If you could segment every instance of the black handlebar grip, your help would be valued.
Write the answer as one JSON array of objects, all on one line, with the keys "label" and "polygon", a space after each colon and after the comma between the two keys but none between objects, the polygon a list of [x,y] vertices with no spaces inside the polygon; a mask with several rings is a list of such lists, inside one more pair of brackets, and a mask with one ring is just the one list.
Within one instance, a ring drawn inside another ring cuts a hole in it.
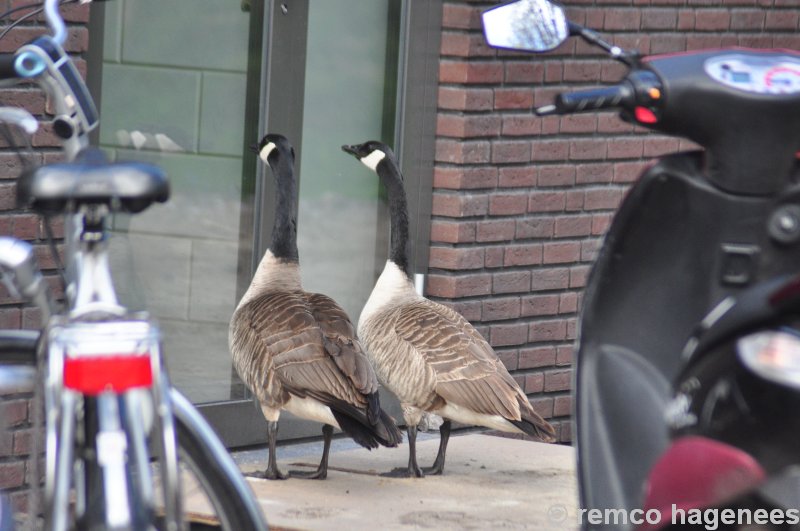
[{"label": "black handlebar grip", "polygon": [[630,86],[626,84],[621,84],[612,86],[576,92],[559,94],[556,98],[555,103],[555,109],[557,114],[564,114],[585,112],[603,109],[616,108],[622,108],[634,98],[634,93]]},{"label": "black handlebar grip", "polygon": [[16,70],[16,64],[17,58],[15,53],[2,53],[0,56],[0,79],[14,79],[19,77]]},{"label": "black handlebar grip", "polygon": [[40,74],[46,69],[46,65],[43,59],[33,52],[27,51],[16,53],[0,53],[0,79],[9,79],[28,78],[36,76]]}]

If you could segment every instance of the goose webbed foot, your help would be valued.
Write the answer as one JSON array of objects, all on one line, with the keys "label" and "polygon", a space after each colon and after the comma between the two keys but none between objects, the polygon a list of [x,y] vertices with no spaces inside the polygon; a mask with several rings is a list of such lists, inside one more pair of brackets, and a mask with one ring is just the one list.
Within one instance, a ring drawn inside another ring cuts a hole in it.
[{"label": "goose webbed foot", "polygon": [[414,425],[407,428],[408,441],[409,445],[409,459],[407,467],[398,467],[386,473],[381,474],[382,477],[396,477],[411,478],[409,477],[424,478],[424,473],[417,464],[416,455],[416,441],[417,427]]},{"label": "goose webbed foot", "polygon": [[433,464],[431,467],[423,469],[425,474],[430,475],[442,475],[444,470],[446,451],[449,440],[451,425],[451,421],[446,419],[440,427],[440,443],[437,455]]},{"label": "goose webbed foot", "polygon": [[289,472],[289,477],[301,479],[310,479],[323,480],[327,478],[328,461],[332,437],[333,431],[333,427],[329,425],[323,425],[323,454],[319,465],[316,471],[310,472],[303,472],[294,470]]},{"label": "goose webbed foot", "polygon": [[283,473],[276,467],[269,467],[263,471],[258,471],[250,472],[243,474],[247,477],[250,477],[258,479],[275,480],[286,480],[289,476]]}]

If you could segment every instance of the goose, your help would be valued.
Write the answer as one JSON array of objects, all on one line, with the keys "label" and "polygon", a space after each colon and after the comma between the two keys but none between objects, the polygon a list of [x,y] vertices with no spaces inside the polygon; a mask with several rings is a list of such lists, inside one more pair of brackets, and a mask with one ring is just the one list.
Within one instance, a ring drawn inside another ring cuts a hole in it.
[{"label": "goose", "polygon": [[371,141],[358,145],[346,145],[341,147],[379,175],[387,190],[390,216],[390,255],[362,311],[358,324],[358,333],[380,381],[400,399],[408,436],[409,458],[407,467],[396,469],[386,475],[424,477],[417,463],[415,446],[417,426],[424,411],[442,416],[439,449],[433,465],[423,472],[434,475],[443,474],[452,421],[515,433],[524,433],[546,442],[554,441],[555,431],[533,408],[528,399],[488,343],[466,319],[454,310],[423,297],[416,291],[409,272],[408,249],[409,238],[407,202],[402,175],[393,151],[381,142]]},{"label": "goose", "polygon": [[317,470],[309,473],[290,472],[289,476],[325,480],[333,428],[339,428],[364,447],[371,449],[379,446],[396,447],[403,437],[393,420],[380,407],[377,377],[355,333],[354,326],[342,308],[328,296],[304,291],[301,284],[296,228],[297,212],[297,184],[294,173],[294,151],[286,137],[268,133],[257,145],[258,157],[271,168],[277,184],[276,208],[271,243],[260,263],[249,286],[232,315],[229,330],[229,346],[235,368],[244,382],[255,393],[267,422],[268,464],[264,473],[255,475],[269,479],[284,479],[288,476],[279,471],[276,460],[277,425],[281,410],[286,410],[300,417],[323,423],[323,455]]}]

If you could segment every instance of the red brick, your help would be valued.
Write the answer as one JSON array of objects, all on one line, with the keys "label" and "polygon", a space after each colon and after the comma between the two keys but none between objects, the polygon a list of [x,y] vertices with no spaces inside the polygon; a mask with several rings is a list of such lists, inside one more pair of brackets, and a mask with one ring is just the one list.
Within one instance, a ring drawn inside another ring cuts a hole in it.
[{"label": "red brick", "polygon": [[450,276],[435,274],[429,274],[427,281],[427,293],[433,296],[447,298],[456,298],[480,295],[488,295],[491,291],[492,276],[488,274],[474,274],[454,276]]},{"label": "red brick", "polygon": [[505,136],[532,136],[541,133],[542,120],[532,114],[522,114],[520,115],[507,115],[502,117],[502,134]]},{"label": "red brick", "polygon": [[472,189],[493,188],[497,186],[498,174],[497,168],[493,167],[450,167],[438,166],[434,168],[433,188],[458,189]]},{"label": "red brick", "polygon": [[486,268],[498,268],[503,267],[504,263],[504,244],[499,246],[491,247],[485,249],[485,253],[484,264]]},{"label": "red brick", "polygon": [[641,18],[641,10],[637,9],[609,9],[605,16],[603,29],[608,30],[635,30],[639,29]]},{"label": "red brick", "polygon": [[598,61],[570,61],[565,63],[563,76],[565,82],[571,83],[580,82],[596,82],[600,79],[602,66]]},{"label": "red brick", "polygon": [[517,350],[497,349],[499,350],[494,350],[503,364],[509,371],[517,370],[518,364],[517,360],[518,356]]},{"label": "red brick", "polygon": [[695,29],[699,31],[712,31],[727,30],[730,24],[730,20],[731,16],[729,11],[720,9],[712,9],[708,10],[697,10],[695,17]]},{"label": "red brick", "polygon": [[569,155],[572,160],[590,160],[605,159],[607,148],[607,139],[587,139],[585,140],[573,140],[570,144]]},{"label": "red brick", "polygon": [[618,189],[594,189],[586,191],[584,206],[585,210],[616,209],[623,196],[623,191]]},{"label": "red brick", "polygon": [[551,346],[546,346],[542,347],[520,349],[519,354],[519,369],[530,369],[544,367],[550,367],[555,365],[556,357],[556,349]]},{"label": "red brick", "polygon": [[553,235],[554,227],[554,220],[551,218],[536,217],[516,219],[515,239],[519,240],[535,238],[548,238]]},{"label": "red brick", "polygon": [[508,241],[513,239],[515,231],[515,223],[512,218],[507,220],[501,220],[479,221],[477,224],[476,241],[481,242],[485,242]]},{"label": "red brick", "polygon": [[441,61],[439,65],[439,79],[440,83],[460,83],[475,84],[498,83],[503,80],[504,72],[503,66],[501,62],[483,63],[475,63],[460,61]]},{"label": "red brick", "polygon": [[795,11],[783,10],[779,11],[775,10],[766,11],[765,26],[765,30],[796,30],[798,27],[798,13]]},{"label": "red brick", "polygon": [[610,163],[596,163],[590,163],[580,164],[576,166],[576,184],[586,184],[609,183],[613,182],[614,171],[614,166]]},{"label": "red brick", "polygon": [[531,286],[531,291],[545,291],[565,289],[570,287],[570,283],[571,273],[570,269],[564,268],[544,268],[540,269],[536,269],[532,271]]},{"label": "red brick", "polygon": [[509,110],[530,109],[533,104],[533,91],[528,88],[499,88],[495,89],[494,100],[494,106],[496,110]]},{"label": "red brick", "polygon": [[482,321],[494,321],[514,319],[520,317],[520,301],[518,297],[512,297],[510,298],[494,298],[483,301],[482,306]]},{"label": "red brick", "polygon": [[[499,169],[499,177],[498,186],[502,188],[531,187],[536,185],[539,178],[537,175],[539,171],[537,167],[525,166],[504,166]],[[527,206],[527,197],[526,204]]]},{"label": "red brick", "polygon": [[613,182],[618,183],[630,183],[636,181],[647,167],[648,163],[640,161],[634,162],[619,162],[614,164],[613,176]]},{"label": "red brick", "polygon": [[7,428],[17,427],[28,422],[28,400],[22,399],[13,399],[0,401],[0,418],[3,419],[3,425]]},{"label": "red brick", "polygon": [[[559,312],[559,296],[554,294],[546,295],[535,295],[523,297],[521,301],[521,314],[523,317],[555,315]],[[537,274],[535,271],[533,275],[534,280]]]},{"label": "red brick", "polygon": [[499,216],[523,214],[527,211],[528,199],[528,194],[519,194],[508,193],[506,194],[492,194],[489,199],[489,214],[493,216]]},{"label": "red brick", "polygon": [[586,240],[581,242],[580,261],[585,262],[593,262],[596,258],[600,243],[598,240]]},{"label": "red brick", "polygon": [[456,194],[440,192],[435,191],[433,195],[432,208],[432,213],[435,215],[451,217],[464,217],[485,215],[488,211],[488,197],[484,195],[472,195]]},{"label": "red brick", "polygon": [[549,371],[545,373],[545,392],[564,391],[570,390],[571,386],[572,370],[556,370],[554,371]]},{"label": "red brick", "polygon": [[695,12],[692,10],[681,10],[678,14],[677,30],[682,31],[693,30],[695,23]]},{"label": "red brick", "polygon": [[529,196],[528,211],[531,212],[552,212],[563,211],[565,207],[566,193],[559,191],[549,191],[545,192],[534,192]]},{"label": "red brick", "polygon": [[537,161],[562,161],[567,159],[570,149],[570,141],[566,140],[546,140],[542,141],[534,141],[532,147],[532,160]]},{"label": "red brick", "polygon": [[493,56],[497,53],[486,44],[485,40],[482,35],[474,35],[462,33],[450,32],[443,32],[441,38],[440,52],[442,56],[465,57],[488,57]]},{"label": "red brick", "polygon": [[485,163],[490,161],[490,146],[489,142],[483,141],[460,141],[445,139],[440,139],[436,141],[435,161],[457,164],[468,163]]},{"label": "red brick", "polygon": [[479,111],[492,109],[493,105],[493,92],[491,89],[473,88],[468,88],[440,87],[438,95],[438,106],[443,109],[466,111]]},{"label": "red brick", "polygon": [[592,235],[603,235],[607,231],[610,226],[612,218],[612,215],[608,214],[597,214],[592,216]]},{"label": "red brick", "polygon": [[8,489],[22,486],[25,481],[25,468],[24,463],[20,461],[21,462],[12,462],[0,463],[0,489]]},{"label": "red brick", "polygon": [[461,5],[446,3],[443,5],[442,20],[442,25],[444,28],[461,29],[468,29],[480,27],[480,15],[477,8],[469,5]]},{"label": "red brick", "polygon": [[496,136],[500,134],[502,120],[499,116],[483,115],[467,115],[439,114],[437,118],[437,135],[441,136],[461,138],[475,138]]},{"label": "red brick", "polygon": [[528,245],[509,245],[504,247],[504,254],[503,265],[507,267],[533,265],[541,264],[542,260],[542,244],[530,244]]},{"label": "red brick", "polygon": [[571,365],[573,356],[573,346],[569,345],[563,346],[557,346],[557,352],[556,365],[561,366]]},{"label": "red brick", "polygon": [[555,221],[555,229],[554,236],[559,238],[583,236],[587,236],[591,234],[592,222],[591,216],[582,216],[568,216],[557,218]]},{"label": "red brick", "polygon": [[531,146],[530,142],[524,141],[496,141],[492,143],[491,152],[491,163],[508,163],[529,162],[531,159]]},{"label": "red brick", "polygon": [[572,400],[570,396],[559,396],[554,398],[554,416],[557,417],[563,416],[567,416],[571,415],[572,409]]},{"label": "red brick", "polygon": [[530,402],[535,411],[544,418],[547,419],[551,418],[553,415],[553,398],[537,398],[535,399],[531,399]]},{"label": "red brick", "polygon": [[658,157],[665,154],[677,152],[680,144],[678,139],[665,137],[644,138],[644,146],[643,155],[647,158]]},{"label": "red brick", "polygon": [[552,264],[576,262],[580,259],[580,244],[577,242],[554,242],[543,244],[543,264]]},{"label": "red brick", "polygon": [[578,309],[578,302],[579,298],[577,293],[573,292],[567,292],[569,293],[564,293],[559,297],[558,312],[561,314],[575,313]]},{"label": "red brick", "polygon": [[523,62],[507,62],[505,66],[505,81],[508,83],[517,83],[538,84],[544,81],[545,64],[540,62],[527,61]]},{"label": "red brick", "polygon": [[589,266],[573,266],[569,271],[569,288],[580,288],[585,287],[590,268]]},{"label": "red brick", "polygon": [[594,133],[597,128],[597,117],[592,114],[581,114],[577,115],[569,115],[561,117],[560,124],[560,131],[563,133]]},{"label": "red brick", "polygon": [[483,248],[467,248],[461,247],[457,248],[449,247],[430,247],[429,266],[435,268],[453,270],[458,270],[479,269],[483,267]]},{"label": "red brick", "polygon": [[618,138],[608,141],[608,158],[614,159],[629,158],[641,158],[643,153],[644,145],[644,141],[640,138]]},{"label": "red brick", "polygon": [[765,12],[761,10],[751,9],[734,9],[731,13],[731,17],[730,26],[731,30],[761,30],[764,28],[765,16]]},{"label": "red brick", "polygon": [[641,30],[662,30],[675,29],[677,26],[677,11],[670,9],[647,9],[642,10],[641,21]]},{"label": "red brick", "polygon": [[442,303],[447,303],[447,305],[460,314],[466,319],[471,322],[476,322],[481,320],[481,301],[472,300],[470,301],[442,301]]},{"label": "red brick", "polygon": [[476,224],[472,222],[455,222],[440,220],[432,220],[430,238],[431,242],[454,243],[466,243],[475,241]]},{"label": "red brick", "polygon": [[492,275],[492,293],[496,294],[513,293],[527,293],[530,289],[530,283],[531,273],[528,271],[506,271],[496,273]]},{"label": "red brick", "polygon": [[544,389],[544,374],[540,373],[533,374],[529,374],[525,375],[524,384],[523,388],[525,393],[541,393]]},{"label": "red brick", "polygon": [[502,346],[517,345],[526,343],[527,339],[527,333],[528,325],[524,323],[518,323],[514,324],[495,324],[490,327],[490,344],[495,347]]}]

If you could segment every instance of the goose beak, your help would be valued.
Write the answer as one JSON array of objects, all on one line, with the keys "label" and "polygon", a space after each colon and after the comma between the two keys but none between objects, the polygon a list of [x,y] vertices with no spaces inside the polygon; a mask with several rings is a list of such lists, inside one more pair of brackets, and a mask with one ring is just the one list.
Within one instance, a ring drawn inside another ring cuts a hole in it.
[{"label": "goose beak", "polygon": [[359,158],[359,156],[357,148],[359,146],[343,145],[342,144],[341,148],[344,152],[348,153],[356,157],[357,158]]}]

